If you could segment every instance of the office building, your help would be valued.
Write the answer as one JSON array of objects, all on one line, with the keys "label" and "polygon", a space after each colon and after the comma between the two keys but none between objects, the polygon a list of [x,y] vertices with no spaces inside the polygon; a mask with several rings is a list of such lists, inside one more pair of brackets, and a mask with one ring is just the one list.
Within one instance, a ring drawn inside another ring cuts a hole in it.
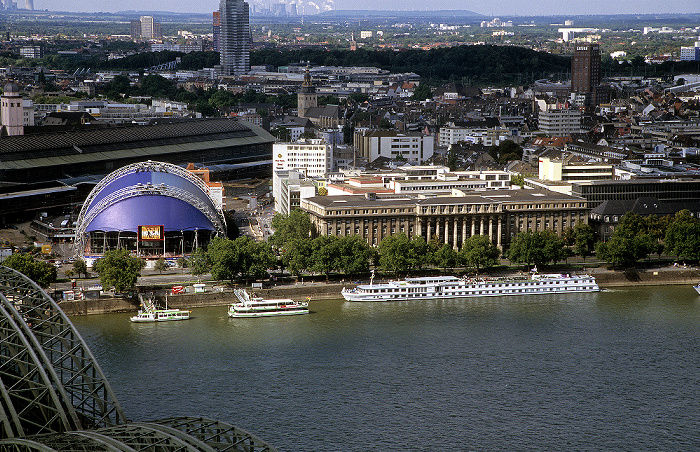
[{"label": "office building", "polygon": [[141,21],[137,19],[135,20],[131,20],[130,23],[130,37],[133,39],[139,39],[141,36]]},{"label": "office building", "polygon": [[220,41],[220,30],[221,26],[220,17],[220,11],[213,11],[213,49],[216,51],[220,51],[219,45]]},{"label": "office building", "polygon": [[681,47],[680,52],[680,61],[700,61],[700,41],[696,41],[692,47],[691,46],[685,47]]},{"label": "office building", "polygon": [[249,27],[249,4],[241,0],[221,0],[219,12],[220,18],[220,41],[219,45],[220,57],[220,64],[217,71],[221,76],[237,75],[246,73],[250,71],[250,55],[251,39]]},{"label": "office building", "polygon": [[582,107],[589,108],[594,107],[604,100],[604,91],[601,86],[601,57],[599,44],[595,43],[588,44],[580,44],[576,46],[573,54],[571,70],[572,74],[571,87],[571,91],[577,101]]}]

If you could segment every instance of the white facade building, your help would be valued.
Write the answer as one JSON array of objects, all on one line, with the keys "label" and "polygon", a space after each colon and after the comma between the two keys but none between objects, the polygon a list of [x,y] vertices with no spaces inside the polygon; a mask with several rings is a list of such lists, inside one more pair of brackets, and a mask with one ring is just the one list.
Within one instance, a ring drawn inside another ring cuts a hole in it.
[{"label": "white facade building", "polygon": [[582,114],[579,110],[555,109],[556,110],[543,111],[539,112],[539,122],[538,126],[540,131],[550,136],[565,136],[581,132]]},{"label": "white facade building", "polygon": [[273,187],[274,207],[275,211],[283,215],[288,215],[294,208],[298,208],[302,199],[310,198],[316,195],[316,188],[312,181],[305,178],[303,172],[295,170],[273,170]]},{"label": "white facade building", "polygon": [[308,139],[290,143],[275,143],[273,146],[273,152],[274,170],[300,170],[308,177],[322,177],[333,169],[333,156],[332,147],[320,139]]}]

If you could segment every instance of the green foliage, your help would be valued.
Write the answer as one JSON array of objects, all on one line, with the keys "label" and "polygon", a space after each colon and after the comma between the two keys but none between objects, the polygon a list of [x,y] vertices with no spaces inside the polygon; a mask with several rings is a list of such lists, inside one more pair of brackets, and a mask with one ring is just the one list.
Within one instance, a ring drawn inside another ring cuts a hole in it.
[{"label": "green foliage", "polygon": [[574,251],[585,260],[586,257],[592,255],[595,248],[595,233],[592,227],[585,223],[578,223],[573,230],[574,232]]},{"label": "green foliage", "polygon": [[140,272],[145,266],[145,260],[131,256],[127,250],[124,249],[108,250],[103,257],[96,261],[92,268],[99,274],[101,284],[105,289],[113,287],[116,292],[123,292],[128,289],[135,287]]},{"label": "green foliage", "polygon": [[469,237],[464,243],[460,252],[460,257],[466,266],[472,268],[478,273],[483,269],[486,270],[496,265],[500,253],[498,248],[491,241],[488,236],[480,235],[475,235]]},{"label": "green foliage", "polygon": [[240,237],[234,240],[220,237],[215,237],[210,243],[207,250],[207,258],[211,265],[211,276],[217,280],[228,280],[232,282],[240,275],[245,278],[262,279],[267,275],[267,271],[276,264],[276,259],[269,244],[265,242],[256,242],[248,237]]},{"label": "green foliage", "polygon": [[516,175],[512,175],[510,181],[511,185],[516,185],[522,187],[520,188],[524,187],[525,179],[524,175],[517,174]]},{"label": "green foliage", "polygon": [[338,238],[336,246],[336,251],[338,258],[338,264],[337,269],[347,275],[352,275],[360,273],[367,273],[369,269],[370,260],[372,256],[372,251],[367,242],[357,235],[343,236]]},{"label": "green foliage", "polygon": [[199,276],[210,272],[212,266],[207,252],[202,248],[197,248],[190,257],[189,261],[190,273],[195,276]]},{"label": "green foliage", "polygon": [[450,244],[443,244],[432,256],[432,260],[435,265],[443,269],[443,272],[446,272],[448,268],[454,268],[457,264],[458,253],[454,250]]},{"label": "green foliage", "polygon": [[72,269],[74,273],[78,275],[79,278],[82,273],[86,278],[89,276],[87,264],[86,263],[84,259],[78,258],[79,259],[75,259],[72,265]]},{"label": "green foliage", "polygon": [[51,283],[55,282],[57,277],[57,270],[55,266],[47,262],[36,260],[32,255],[25,253],[13,253],[4,260],[2,264],[7,267],[15,269],[37,283],[40,287],[44,288],[48,287]]},{"label": "green foliage", "polygon": [[700,259],[700,221],[693,217],[690,211],[685,210],[676,213],[672,223],[667,228],[664,241],[666,251],[670,254],[676,255],[681,260],[689,259],[693,260]]},{"label": "green foliage", "polygon": [[160,275],[163,271],[167,271],[169,267],[168,266],[166,260],[162,257],[155,262],[154,266],[154,270],[158,271]]},{"label": "green foliage", "polygon": [[321,236],[312,240],[312,270],[325,274],[327,278],[331,271],[339,268],[339,257],[337,251],[337,244],[338,238],[334,236]]},{"label": "green foliage", "polygon": [[514,160],[522,160],[523,150],[521,146],[511,140],[504,140],[497,146],[492,147],[489,153],[499,164],[505,164]]},{"label": "green foliage", "polygon": [[413,100],[419,101],[423,101],[432,98],[432,91],[430,87],[424,83],[420,83],[414,90],[412,97]]},{"label": "green foliage", "polygon": [[554,263],[565,257],[563,241],[553,232],[544,230],[546,231],[523,231],[516,235],[509,248],[506,254],[508,259],[512,262],[527,264],[529,266],[533,264],[537,265]]},{"label": "green foliage", "polygon": [[282,256],[282,260],[284,264],[291,273],[298,276],[304,271],[310,269],[312,266],[312,254],[313,250],[312,245],[312,239],[308,238],[294,239],[287,242],[283,249]]},{"label": "green foliage", "polygon": [[412,266],[411,242],[403,232],[398,234],[390,235],[384,238],[379,245],[379,265],[386,271],[390,271],[397,275],[400,272],[407,272]]},{"label": "green foliage", "polygon": [[664,229],[663,225],[655,217],[644,217],[635,213],[629,212],[622,217],[611,238],[606,242],[597,243],[596,250],[597,257],[610,263],[614,266],[621,266],[630,265],[649,256],[653,252],[657,252]]},{"label": "green foliage", "polygon": [[271,243],[279,247],[284,247],[286,243],[296,240],[311,237],[314,231],[314,229],[308,214],[299,209],[294,209],[286,216],[279,214],[275,214],[271,223],[275,232],[270,238]]}]

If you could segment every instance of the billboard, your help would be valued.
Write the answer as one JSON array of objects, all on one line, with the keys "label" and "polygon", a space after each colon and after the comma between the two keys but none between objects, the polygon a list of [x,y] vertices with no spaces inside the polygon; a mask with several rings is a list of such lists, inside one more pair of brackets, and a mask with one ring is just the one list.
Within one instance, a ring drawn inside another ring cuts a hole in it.
[{"label": "billboard", "polygon": [[139,240],[144,241],[160,241],[164,240],[164,225],[139,225],[138,228],[138,234]]}]

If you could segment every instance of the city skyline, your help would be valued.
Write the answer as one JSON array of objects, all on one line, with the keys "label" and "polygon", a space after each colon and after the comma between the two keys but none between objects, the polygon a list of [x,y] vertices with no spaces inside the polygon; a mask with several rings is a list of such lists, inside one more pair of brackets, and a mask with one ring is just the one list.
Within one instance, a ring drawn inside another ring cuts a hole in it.
[{"label": "city skyline", "polygon": [[[612,3],[601,0],[586,0],[573,4],[557,2],[533,3],[526,0],[508,0],[497,5],[485,0],[477,0],[467,4],[457,0],[438,0],[431,3],[432,8],[426,8],[424,2],[392,0],[380,3],[369,0],[334,0],[336,10],[390,10],[403,11],[468,10],[487,16],[581,15],[600,14],[691,14],[700,13],[697,2],[693,0],[681,0],[670,3],[660,3],[654,0],[624,0]],[[153,12],[197,13],[218,10],[217,0],[173,0],[159,5],[145,0],[94,0],[90,2],[75,2],[71,0],[34,0],[34,9],[41,10],[76,12],[122,12],[126,11]],[[282,2],[272,0],[253,0],[250,5],[270,5]],[[287,0],[282,3],[304,3],[301,1]]]}]

